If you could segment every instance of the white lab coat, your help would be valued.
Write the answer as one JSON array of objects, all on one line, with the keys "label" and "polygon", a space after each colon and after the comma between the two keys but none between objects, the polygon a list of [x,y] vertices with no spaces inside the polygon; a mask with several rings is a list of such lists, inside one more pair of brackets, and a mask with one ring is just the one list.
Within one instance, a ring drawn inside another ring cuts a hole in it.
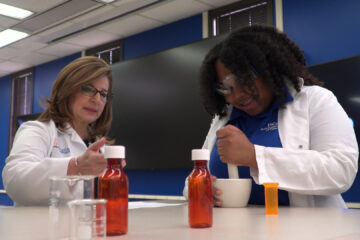
[{"label": "white lab coat", "polygon": [[[279,182],[279,188],[289,192],[290,206],[303,207],[332,207],[347,208],[340,194],[349,189],[355,179],[358,167],[358,147],[351,121],[331,91],[318,86],[303,86],[300,92],[296,92],[294,88],[287,83],[289,91],[295,100],[286,104],[284,108],[279,109],[278,118],[278,127],[279,135],[283,148],[278,148],[255,145],[256,158],[258,165],[258,169],[250,168],[250,173],[256,183],[261,184],[268,182]],[[213,120],[203,147],[211,151],[216,141],[216,131],[228,122],[231,113],[232,105],[229,109],[227,116],[220,119],[217,115]],[[186,186],[184,192],[185,197],[187,193]]]},{"label": "white lab coat", "polygon": [[66,131],[62,131],[56,128],[55,123],[52,121],[45,123],[37,121],[28,121],[21,125],[16,134],[11,151],[6,160],[6,164],[2,172],[3,182],[7,193],[14,201],[16,205],[48,205],[49,197],[49,177],[54,176],[66,176],[69,162],[72,157],[80,155],[86,151],[87,147],[81,138],[73,128],[68,123]]}]

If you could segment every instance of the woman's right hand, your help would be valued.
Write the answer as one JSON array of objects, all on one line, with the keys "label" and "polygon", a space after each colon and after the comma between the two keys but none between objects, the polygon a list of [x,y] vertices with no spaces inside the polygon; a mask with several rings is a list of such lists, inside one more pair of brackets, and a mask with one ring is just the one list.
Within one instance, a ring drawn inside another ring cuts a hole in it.
[{"label": "woman's right hand", "polygon": [[105,169],[107,165],[107,162],[105,158],[104,159],[104,154],[100,152],[100,148],[105,145],[106,140],[105,136],[89,146],[87,150],[81,155],[77,158],[77,163],[78,163],[77,167],[78,173],[81,173],[81,175],[95,175],[97,176],[101,174]]},{"label": "woman's right hand", "polygon": [[[218,195],[219,197],[222,193],[222,191],[221,190],[214,187],[213,188],[212,190],[213,194],[213,202],[214,206],[219,207],[223,206],[222,205],[222,201],[217,198]],[[211,178],[212,182],[216,181],[216,176],[213,176],[212,174]]]},{"label": "woman's right hand", "polygon": [[[93,175],[98,176],[106,170],[107,162],[105,158],[104,159],[104,154],[100,152],[100,148],[105,145],[106,140],[105,136],[89,146],[89,148],[81,155],[77,157],[77,166],[75,163],[75,158],[72,158],[69,163],[67,175]],[[124,159],[121,163],[122,167],[126,167],[126,162]]]}]

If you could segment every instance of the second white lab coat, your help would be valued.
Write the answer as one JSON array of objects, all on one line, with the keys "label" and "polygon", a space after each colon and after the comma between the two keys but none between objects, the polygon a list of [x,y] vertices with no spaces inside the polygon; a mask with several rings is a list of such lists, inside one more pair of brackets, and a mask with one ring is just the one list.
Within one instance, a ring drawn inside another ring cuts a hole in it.
[{"label": "second white lab coat", "polygon": [[[290,206],[303,207],[334,207],[347,208],[340,194],[351,188],[356,175],[358,167],[358,147],[353,127],[349,118],[331,91],[318,86],[303,86],[300,92],[296,92],[294,88],[288,84],[289,91],[295,100],[286,104],[284,108],[280,108],[278,115],[278,127],[279,135],[283,148],[278,148],[255,145],[256,158],[259,169],[250,168],[250,173],[256,183],[261,184],[268,182],[279,182],[279,188],[289,192]],[[211,151],[216,141],[216,131],[228,122],[232,107],[230,105],[226,116],[220,119],[217,115],[213,120],[203,147]],[[187,187],[185,187],[183,195],[187,196]]]}]

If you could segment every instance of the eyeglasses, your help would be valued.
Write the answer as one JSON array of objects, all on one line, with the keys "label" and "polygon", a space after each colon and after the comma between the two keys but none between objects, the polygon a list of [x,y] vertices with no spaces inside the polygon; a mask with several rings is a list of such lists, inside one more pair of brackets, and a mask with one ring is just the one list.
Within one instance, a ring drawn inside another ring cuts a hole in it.
[{"label": "eyeglasses", "polygon": [[[239,88],[238,89],[243,87],[243,81],[239,80],[238,77],[233,74],[230,74],[226,76],[225,77],[221,82],[221,84],[216,84],[215,87],[216,91],[221,95],[226,96],[224,95],[229,95],[231,94],[233,89],[235,88]],[[255,68],[251,65],[250,66],[250,67],[254,77],[256,78],[258,75],[258,73]]]},{"label": "eyeglasses", "polygon": [[241,88],[241,86],[237,80],[236,81],[236,76],[232,74],[228,75],[221,81],[221,84],[216,84],[215,88],[217,92],[218,93],[225,96],[225,95],[229,95],[231,94],[233,89],[236,88]]},{"label": "eyeglasses", "polygon": [[81,87],[81,93],[86,96],[93,97],[98,93],[100,94],[100,98],[104,103],[112,97],[112,94],[107,92],[106,90],[98,90],[94,87],[90,85],[85,85]]}]

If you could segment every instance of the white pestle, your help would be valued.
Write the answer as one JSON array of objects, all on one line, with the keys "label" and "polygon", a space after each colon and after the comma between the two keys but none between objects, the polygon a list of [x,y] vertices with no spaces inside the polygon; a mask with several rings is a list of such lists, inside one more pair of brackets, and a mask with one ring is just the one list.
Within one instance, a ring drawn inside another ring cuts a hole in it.
[{"label": "white pestle", "polygon": [[237,179],[239,178],[238,169],[237,165],[231,164],[227,164],[229,178],[232,179]]}]

